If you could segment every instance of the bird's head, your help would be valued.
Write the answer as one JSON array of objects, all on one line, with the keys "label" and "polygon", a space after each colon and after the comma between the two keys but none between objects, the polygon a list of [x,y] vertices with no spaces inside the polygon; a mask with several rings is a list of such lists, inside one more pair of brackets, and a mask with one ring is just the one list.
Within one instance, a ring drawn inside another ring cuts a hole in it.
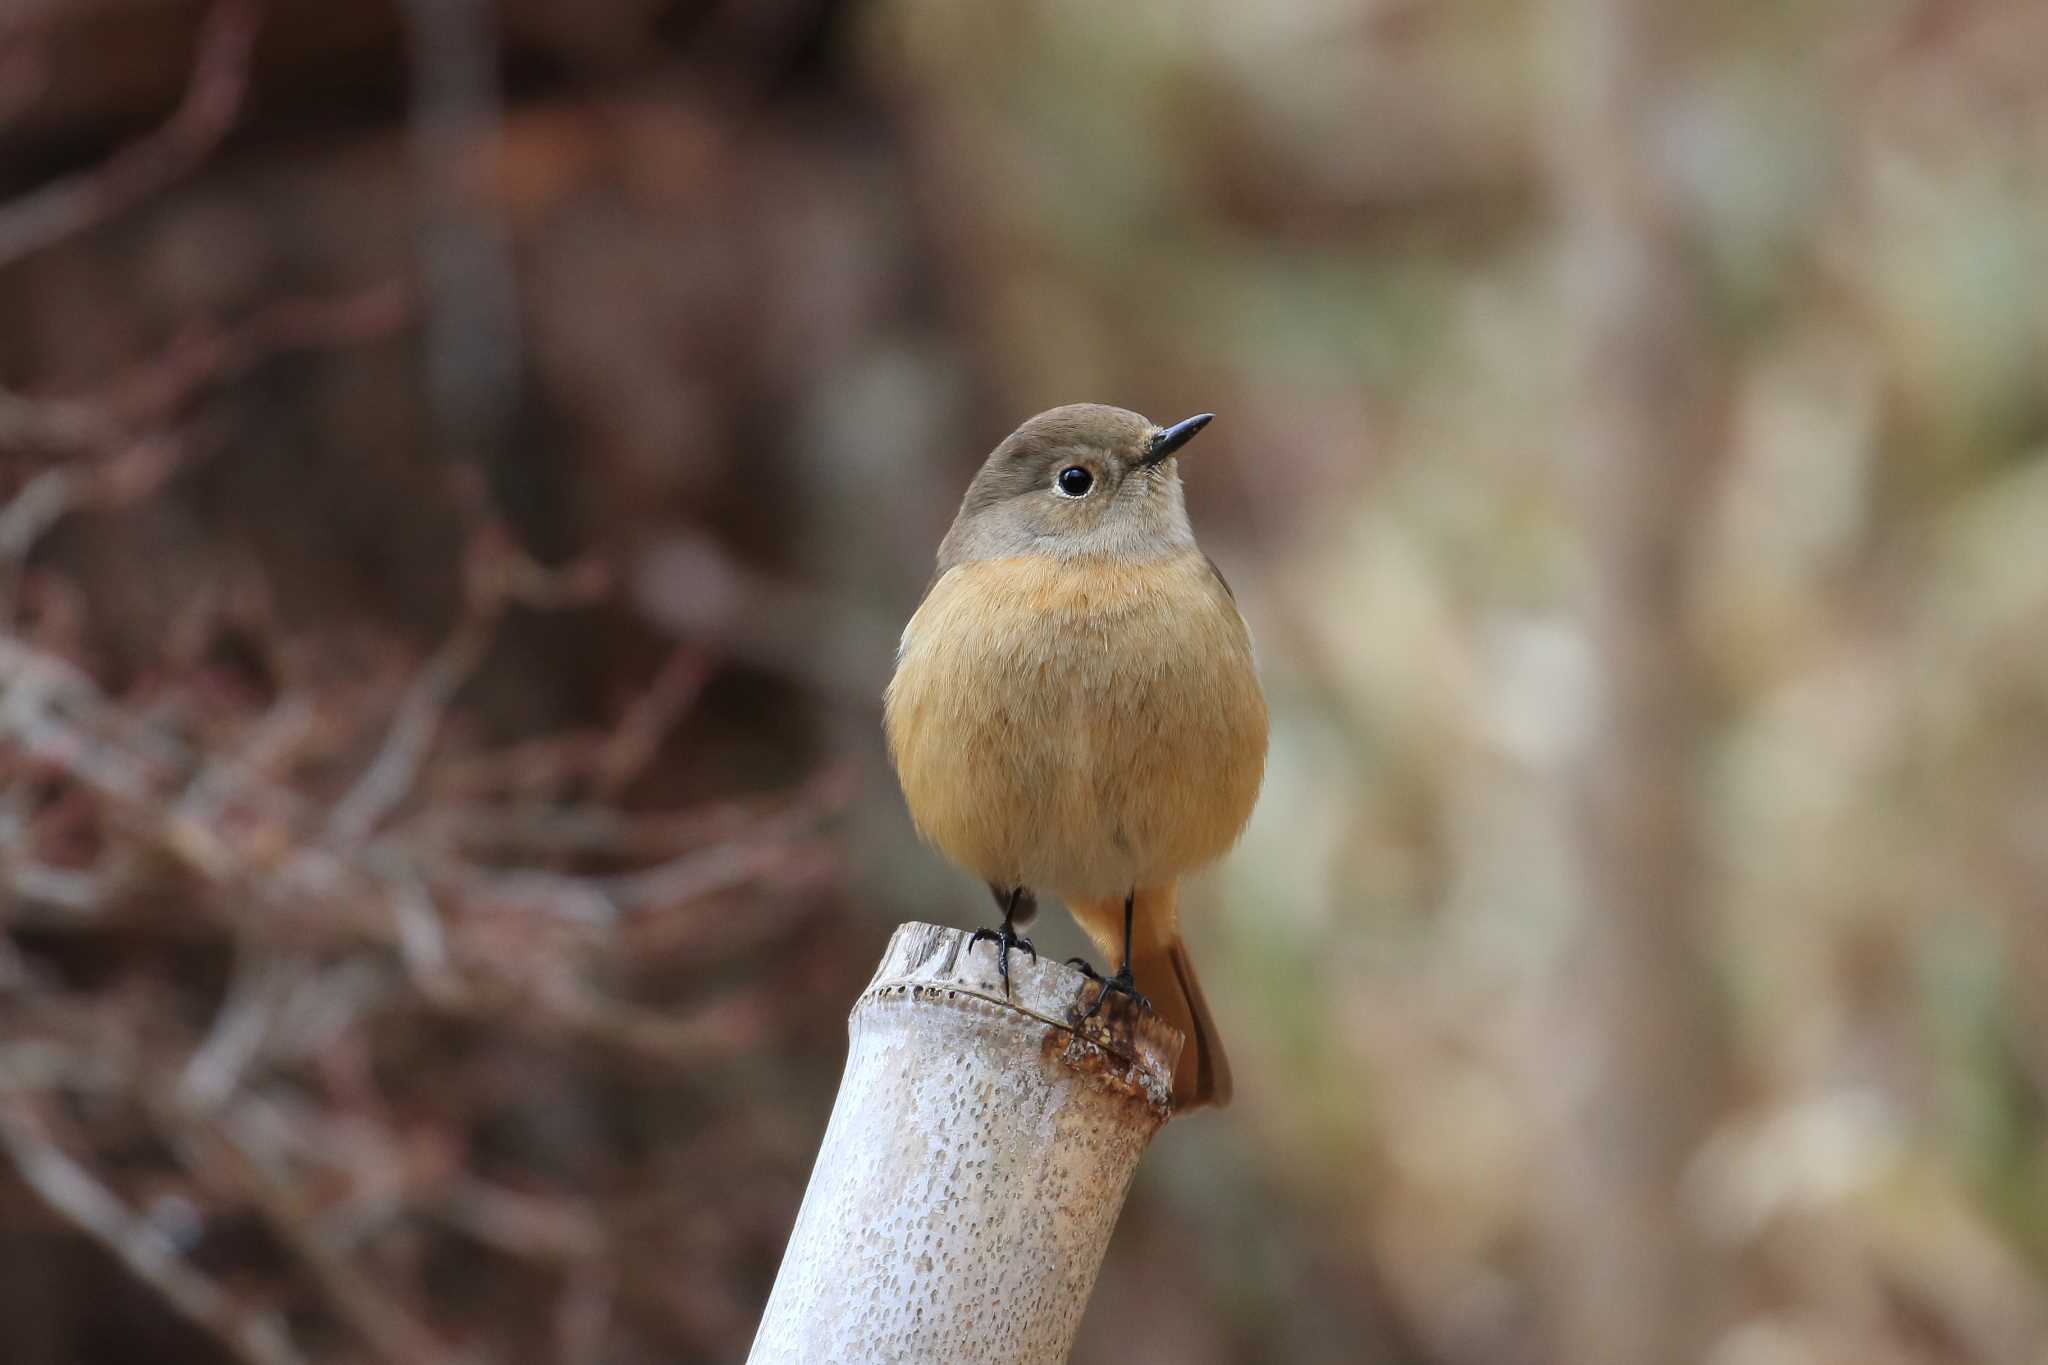
[{"label": "bird's head", "polygon": [[1204,413],[1163,428],[1135,412],[1101,404],[1076,404],[1054,408],[1028,420],[994,449],[971,484],[940,554],[944,563],[1018,556],[1160,558],[1195,544],[1183,501],[1177,454],[1213,418]]}]

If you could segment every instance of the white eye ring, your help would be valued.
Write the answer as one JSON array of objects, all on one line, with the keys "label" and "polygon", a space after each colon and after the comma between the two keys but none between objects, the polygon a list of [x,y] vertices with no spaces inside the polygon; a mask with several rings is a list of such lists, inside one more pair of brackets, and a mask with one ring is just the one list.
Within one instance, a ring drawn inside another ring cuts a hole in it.
[{"label": "white eye ring", "polygon": [[[1055,475],[1052,486],[1056,496],[1072,499],[1084,498],[1093,491],[1096,481],[1094,473],[1081,465],[1070,465],[1063,468]],[[1069,475],[1079,476],[1070,480]]]}]

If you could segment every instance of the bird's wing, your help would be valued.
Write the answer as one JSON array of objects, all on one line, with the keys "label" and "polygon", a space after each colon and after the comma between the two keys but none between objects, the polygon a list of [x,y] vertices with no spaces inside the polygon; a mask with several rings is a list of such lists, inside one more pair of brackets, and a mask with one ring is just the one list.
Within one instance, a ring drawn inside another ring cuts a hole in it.
[{"label": "bird's wing", "polygon": [[917,608],[913,612],[900,635],[894,662],[900,665],[909,648],[919,615],[937,586],[955,566],[942,559],[922,594]]},{"label": "bird's wing", "polygon": [[[1204,552],[1203,557],[1216,583],[1220,587],[1235,608],[1235,595],[1227,580],[1212,557]],[[1244,619],[1241,609],[1237,615],[1245,633],[1247,645],[1255,673],[1258,667],[1258,656],[1256,642],[1251,631],[1249,622]]]},{"label": "bird's wing", "polygon": [[1210,557],[1205,551],[1203,557],[1211,573],[1217,582],[1223,589],[1227,597],[1235,601],[1234,592],[1211,555]]}]

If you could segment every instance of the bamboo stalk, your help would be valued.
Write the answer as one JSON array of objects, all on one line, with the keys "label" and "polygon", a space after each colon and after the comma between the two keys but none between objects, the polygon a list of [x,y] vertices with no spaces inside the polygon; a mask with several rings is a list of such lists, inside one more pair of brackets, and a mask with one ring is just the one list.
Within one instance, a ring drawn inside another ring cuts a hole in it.
[{"label": "bamboo stalk", "polygon": [[1013,952],[1008,999],[997,976],[994,945],[953,929],[913,922],[900,926],[851,1015],[849,1061],[806,1194],[749,1359],[751,1365],[833,1361],[1053,1365],[1066,1359],[1140,1155],[1167,1117],[1170,1080],[1182,1039],[1168,1025],[1117,996],[1077,1033],[1073,1018],[1094,990],[1076,970]]}]

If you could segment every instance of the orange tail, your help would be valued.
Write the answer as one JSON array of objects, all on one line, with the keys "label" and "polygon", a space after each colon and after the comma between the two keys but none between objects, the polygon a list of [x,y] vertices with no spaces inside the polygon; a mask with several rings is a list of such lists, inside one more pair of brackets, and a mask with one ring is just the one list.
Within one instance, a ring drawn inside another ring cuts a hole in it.
[{"label": "orange tail", "polygon": [[[1136,989],[1149,998],[1156,1012],[1184,1035],[1185,1043],[1173,1077],[1172,1100],[1175,1113],[1205,1105],[1225,1106],[1232,1097],[1232,1080],[1228,1061],[1186,948],[1177,931],[1175,905],[1177,886],[1139,889],[1135,905],[1132,968]],[[1070,903],[1070,910],[1104,956],[1104,970],[1114,970],[1122,952],[1122,899]]]},{"label": "orange tail", "polygon": [[1164,951],[1152,956],[1140,955],[1132,963],[1138,990],[1148,995],[1156,1011],[1183,1034],[1186,1041],[1173,1078],[1173,1107],[1178,1112],[1210,1104],[1222,1107],[1232,1098],[1232,1077],[1226,1056],[1184,942],[1176,937]]}]

